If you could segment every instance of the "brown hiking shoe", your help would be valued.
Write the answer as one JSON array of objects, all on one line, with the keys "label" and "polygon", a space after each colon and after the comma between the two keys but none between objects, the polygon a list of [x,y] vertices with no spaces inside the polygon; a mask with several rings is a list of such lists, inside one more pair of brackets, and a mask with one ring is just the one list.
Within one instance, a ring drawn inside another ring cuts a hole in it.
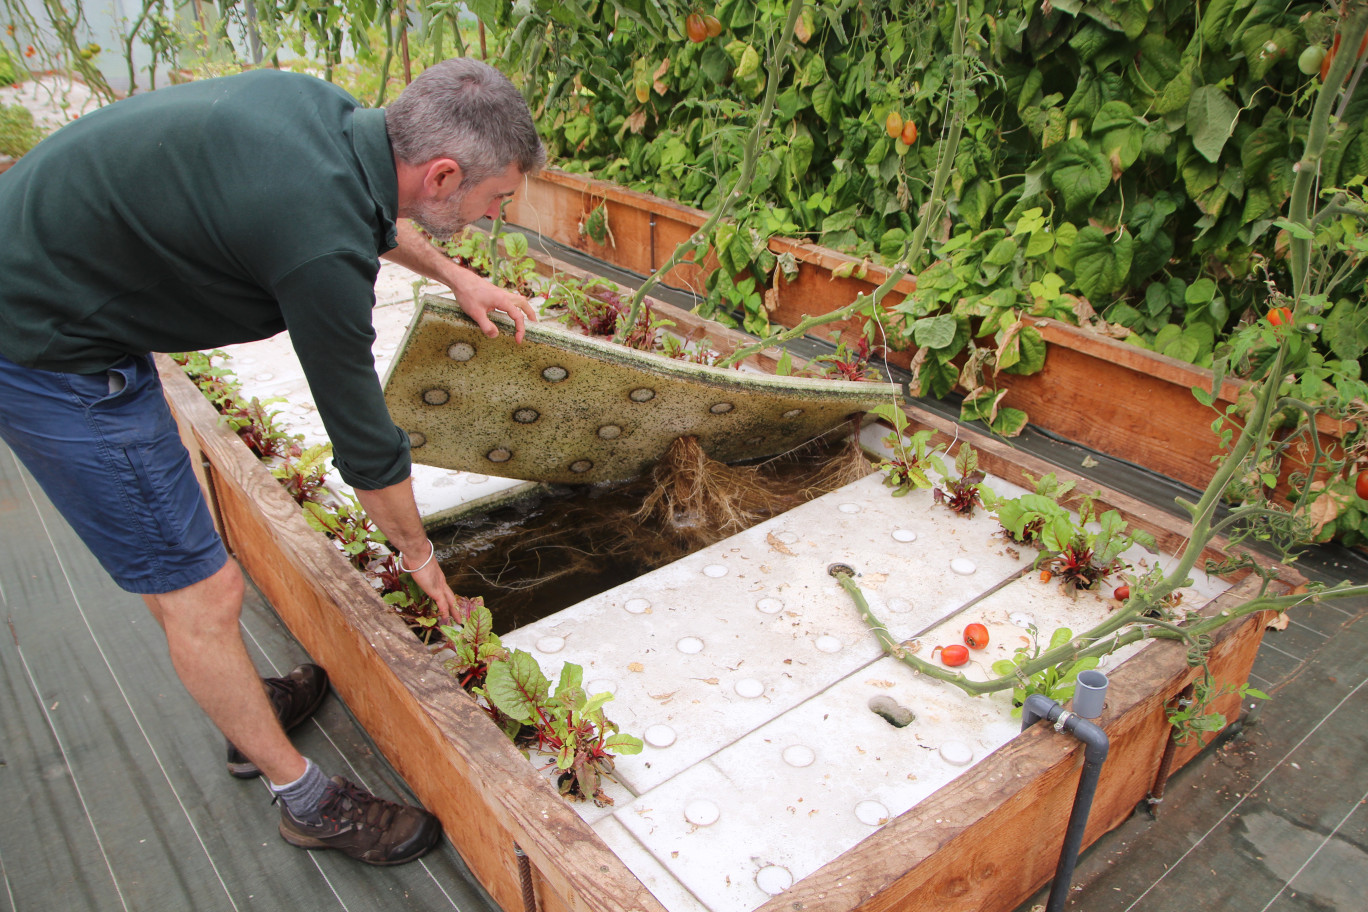
[{"label": "brown hiking shoe", "polygon": [[[322,667],[312,664],[301,664],[284,677],[261,679],[283,729],[288,732],[310,717],[320,706],[328,692],[328,675]],[[227,768],[232,776],[243,779],[250,779],[261,775],[256,765],[228,741],[227,746]]]},{"label": "brown hiking shoe", "polygon": [[421,808],[398,804],[379,798],[337,775],[326,788],[319,810],[320,819],[314,824],[294,817],[282,801],[280,831],[283,838],[292,845],[307,849],[334,849],[364,863],[381,866],[402,864],[419,858],[441,841],[442,829],[437,818]]}]

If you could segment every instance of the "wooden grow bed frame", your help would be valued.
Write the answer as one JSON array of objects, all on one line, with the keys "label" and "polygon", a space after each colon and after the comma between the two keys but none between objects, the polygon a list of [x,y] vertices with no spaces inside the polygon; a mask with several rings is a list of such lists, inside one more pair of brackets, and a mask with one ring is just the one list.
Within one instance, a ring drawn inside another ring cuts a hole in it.
[{"label": "wooden grow bed frame", "polygon": [[[1202,490],[1208,484],[1221,451],[1219,436],[1210,429],[1216,411],[1195,401],[1193,387],[1211,388],[1213,372],[1056,320],[1043,318],[1033,321],[1048,345],[1044,369],[1033,375],[998,374],[994,382],[1009,391],[1001,405],[1025,410],[1034,426]],[[507,222],[638,274],[650,275],[705,222],[708,213],[608,182],[550,169],[530,179],[505,209]],[[888,277],[890,271],[822,246],[774,236],[768,246],[776,255],[791,254],[799,266],[795,281],[777,281],[770,321],[791,328],[808,315],[822,315],[852,302],[859,293],[869,294]],[[664,278],[667,284],[701,293],[708,273],[718,267],[715,259],[678,266]],[[618,243],[598,244],[580,231],[584,216],[602,204]],[[1349,423],[1320,418],[1322,445],[1332,446],[1352,428]],[[1214,408],[1220,409],[1237,400],[1242,384],[1226,380]],[[905,277],[883,301],[888,308],[915,289],[915,279]],[[853,341],[863,321],[833,323],[819,331],[836,332]],[[1291,457],[1285,461],[1279,495],[1286,495],[1288,474],[1306,468]],[[912,351],[890,352],[890,363],[908,368]],[[841,268],[863,267],[862,277],[834,275]]]},{"label": "wooden grow bed frame", "polygon": [[[228,547],[313,659],[328,668],[333,686],[419,799],[437,816],[472,872],[505,912],[524,911],[518,846],[529,861],[539,909],[549,912],[665,912],[663,907],[452,678],[436,670],[426,649],[326,537],[308,527],[300,508],[172,360],[157,356],[166,392]],[[1082,762],[1082,744],[1037,725],[834,861],[762,906],[761,912],[911,910],[1009,912],[1052,878]],[[1123,821],[1149,792],[1171,731],[1164,709],[1196,676],[1179,644],[1167,640],[1148,647],[1143,661],[1125,661],[1111,677],[1109,706],[1099,722],[1111,738],[1111,750],[1095,799],[1085,845]],[[927,427],[975,446],[985,470],[1015,483],[1051,471],[1089,491],[1096,486],[1011,447],[918,409],[907,409],[913,428]],[[1209,665],[1218,682],[1245,683],[1263,635],[1265,617],[1258,613],[1217,631]],[[1166,514],[1121,493],[1104,491],[1101,499],[1174,552],[1184,540],[1184,529]],[[688,337],[707,336],[718,349],[731,350],[743,337],[657,301],[653,304]],[[1258,589],[1255,579],[1245,579],[1204,609],[1215,612],[1239,604]],[[1238,697],[1231,693],[1212,707],[1232,718],[1239,712]],[[1196,744],[1176,750],[1175,770],[1200,750]],[[762,366],[773,363],[772,352],[755,359]],[[1297,583],[1296,573],[1288,568],[1282,578]]]}]

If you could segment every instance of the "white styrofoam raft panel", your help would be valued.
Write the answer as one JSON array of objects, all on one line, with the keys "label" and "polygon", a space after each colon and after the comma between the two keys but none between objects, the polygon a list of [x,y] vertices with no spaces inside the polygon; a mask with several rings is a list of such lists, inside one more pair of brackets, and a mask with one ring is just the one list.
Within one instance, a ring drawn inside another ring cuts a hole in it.
[{"label": "white styrofoam raft panel", "polygon": [[1029,564],[1029,557],[1010,555],[996,534],[997,523],[985,514],[963,518],[931,504],[929,492],[893,499],[874,475],[657,570],[506,635],[504,643],[531,651],[553,681],[566,660],[583,666],[587,685],[616,693],[608,713],[623,729],[645,735],[649,747],[640,755],[620,758],[617,773],[637,793],[645,792],[879,657],[880,647],[827,567],[847,563],[895,637],[906,638]]},{"label": "white styrofoam raft panel", "polygon": [[[615,818],[713,912],[745,912],[772,896],[766,886],[796,882],[862,841],[877,828],[938,790],[1018,732],[1019,722],[1012,719],[1007,695],[971,700],[913,672],[895,660],[884,657],[614,813]],[[895,727],[869,708],[870,699],[891,698],[917,716],[904,728]]]}]

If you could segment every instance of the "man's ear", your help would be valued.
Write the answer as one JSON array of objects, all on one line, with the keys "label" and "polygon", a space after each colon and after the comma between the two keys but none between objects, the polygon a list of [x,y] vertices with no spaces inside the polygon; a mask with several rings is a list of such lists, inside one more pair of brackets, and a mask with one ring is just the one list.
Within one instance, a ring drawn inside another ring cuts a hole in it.
[{"label": "man's ear", "polygon": [[425,166],[423,188],[426,195],[442,202],[460,187],[463,176],[462,170],[457,162],[449,158],[439,158],[431,161]]}]

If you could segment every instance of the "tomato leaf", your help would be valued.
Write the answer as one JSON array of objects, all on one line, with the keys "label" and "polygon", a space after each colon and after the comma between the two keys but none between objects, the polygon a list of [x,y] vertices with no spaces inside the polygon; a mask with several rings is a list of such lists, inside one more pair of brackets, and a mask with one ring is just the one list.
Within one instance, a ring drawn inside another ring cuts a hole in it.
[{"label": "tomato leaf", "polygon": [[968,183],[961,193],[959,204],[959,215],[975,230],[982,228],[997,195],[989,181],[976,179]]},{"label": "tomato leaf", "polygon": [[838,88],[834,82],[821,82],[812,89],[812,103],[814,112],[825,122],[829,124],[835,120],[839,106],[840,98]]}]

